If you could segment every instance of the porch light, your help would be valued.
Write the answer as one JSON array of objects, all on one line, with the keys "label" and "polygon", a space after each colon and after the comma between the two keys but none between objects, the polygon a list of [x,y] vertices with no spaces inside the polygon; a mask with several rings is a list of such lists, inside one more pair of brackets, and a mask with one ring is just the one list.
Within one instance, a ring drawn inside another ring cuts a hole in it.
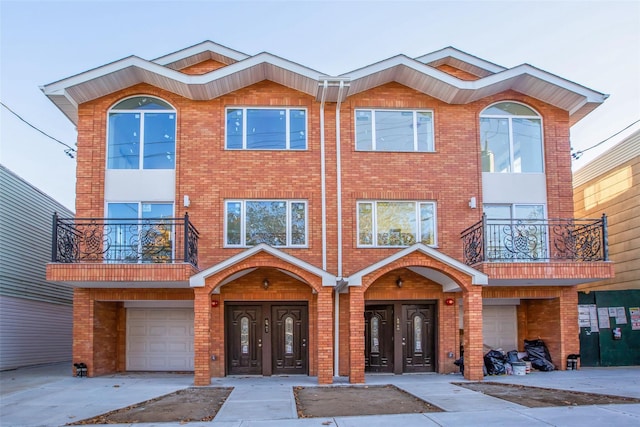
[{"label": "porch light", "polygon": [[404,282],[403,281],[399,276],[396,281],[396,284],[398,288],[401,288],[402,287]]},{"label": "porch light", "polygon": [[266,279],[264,279],[262,284],[264,289],[267,290],[270,284],[268,280],[268,279],[264,278]]}]

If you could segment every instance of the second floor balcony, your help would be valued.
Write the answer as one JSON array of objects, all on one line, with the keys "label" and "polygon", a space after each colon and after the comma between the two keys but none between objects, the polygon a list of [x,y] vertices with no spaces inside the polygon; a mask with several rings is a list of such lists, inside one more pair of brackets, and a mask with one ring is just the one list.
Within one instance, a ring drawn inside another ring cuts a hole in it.
[{"label": "second floor balcony", "polygon": [[606,279],[613,277],[613,265],[608,260],[607,219],[605,215],[597,219],[494,219],[483,215],[482,220],[462,232],[464,262],[489,275],[491,284],[496,285],[523,284],[572,285]]}]

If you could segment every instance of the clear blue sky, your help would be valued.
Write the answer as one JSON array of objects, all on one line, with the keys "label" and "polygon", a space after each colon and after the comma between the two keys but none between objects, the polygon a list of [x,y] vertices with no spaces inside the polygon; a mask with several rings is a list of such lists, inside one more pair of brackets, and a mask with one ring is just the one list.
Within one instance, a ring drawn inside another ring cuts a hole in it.
[{"label": "clear blue sky", "polygon": [[[571,144],[577,150],[585,149],[607,138],[640,118],[640,1],[500,1],[496,2],[432,1],[260,1],[108,1],[92,0],[60,2],[56,1],[0,0],[1,55],[0,60],[0,100],[29,122],[67,144],[75,145],[76,129],[40,91],[40,86],[95,68],[130,55],[151,59],[209,40],[250,55],[265,51],[330,75],[342,74],[398,54],[415,57],[449,46],[506,67],[527,63],[610,96],[606,102],[571,129]],[[75,161],[67,157],[62,146],[40,134],[2,108],[0,112],[0,163],[70,208],[74,207]],[[636,125],[574,162],[575,170],[640,127]]]}]

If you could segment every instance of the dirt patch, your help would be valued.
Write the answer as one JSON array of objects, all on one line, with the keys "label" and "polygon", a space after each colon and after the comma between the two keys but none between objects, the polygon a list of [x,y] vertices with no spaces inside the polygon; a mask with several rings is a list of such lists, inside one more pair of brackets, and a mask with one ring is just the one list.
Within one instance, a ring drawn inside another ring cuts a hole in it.
[{"label": "dirt patch", "polygon": [[170,422],[211,421],[214,417],[231,392],[233,388],[209,387],[192,387],[120,409],[109,412],[89,419],[67,424],[71,425],[133,423]]},{"label": "dirt patch", "polygon": [[594,405],[613,404],[640,403],[640,399],[627,397],[588,393],[573,391],[508,384],[489,382],[476,382],[474,383],[452,383],[452,384],[494,397],[512,402],[529,408],[559,406],[571,406]]},{"label": "dirt patch", "polygon": [[423,413],[432,412],[442,412],[442,409],[430,404],[391,385],[382,386],[345,386],[323,387],[294,387],[294,394],[297,407],[298,417],[303,418],[345,416],[370,415]]}]

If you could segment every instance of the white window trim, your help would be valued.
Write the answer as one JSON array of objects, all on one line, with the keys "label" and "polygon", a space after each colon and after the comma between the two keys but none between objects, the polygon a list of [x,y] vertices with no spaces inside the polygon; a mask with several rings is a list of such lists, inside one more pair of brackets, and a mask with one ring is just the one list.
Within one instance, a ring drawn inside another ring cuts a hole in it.
[{"label": "white window trim", "polygon": [[[435,152],[435,140],[434,111],[430,109],[391,109],[369,108],[359,108],[354,110],[354,116],[355,122],[354,129],[357,129],[357,113],[363,111],[371,112],[372,122],[372,147],[370,150],[358,149],[357,132],[356,130],[355,146],[356,151],[367,152],[389,152],[412,153],[430,153]],[[387,150],[381,151],[376,149],[376,112],[400,112],[412,112],[413,116],[413,151]],[[418,113],[431,113],[431,121],[432,149],[427,151],[418,151],[418,126],[416,126]]]},{"label": "white window trim", "polygon": [[[394,246],[388,245],[378,245],[377,215],[376,208],[377,203],[406,203],[408,202],[416,204],[414,209],[417,227],[417,237],[422,235],[420,216],[420,204],[431,204],[433,207],[433,243],[428,245],[431,247],[438,247],[437,218],[437,205],[436,201],[430,200],[358,200],[356,204],[356,220],[357,224],[356,237],[356,247],[361,248],[404,248],[408,246],[404,245],[398,245]],[[360,224],[359,205],[369,203],[373,205],[372,208],[373,243],[370,245],[360,244]],[[419,243],[417,238],[415,243]]]},{"label": "white window trim", "polygon": [[[246,202],[286,202],[286,236],[287,240],[286,245],[276,247],[278,248],[309,248],[309,230],[308,201],[300,199],[224,199],[224,206],[223,247],[228,248],[241,248],[254,247],[246,244]],[[300,203],[304,204],[305,222],[305,228],[304,232],[305,244],[303,245],[291,244],[291,205],[295,203]],[[229,203],[241,203],[240,236],[240,244],[229,244],[227,241],[227,227],[228,207]]]},{"label": "white window trim", "polygon": [[[509,133],[510,166],[510,172],[483,172],[486,173],[497,173],[520,174],[544,174],[546,169],[545,152],[545,137],[543,117],[538,111],[529,105],[521,102],[508,100],[502,100],[491,104],[484,108],[478,118],[487,118],[508,119]],[[541,141],[541,156],[542,168],[541,172],[514,172],[514,148],[513,127],[512,120],[513,118],[536,119],[540,121]],[[537,115],[532,116],[522,115],[495,115],[485,114],[484,112],[493,106],[502,103],[507,103],[518,104],[528,108],[535,112]],[[480,138],[482,145],[482,134]]]},{"label": "white window trim", "polygon": [[[230,106],[225,108],[225,114],[224,118],[225,122],[224,141],[224,149],[230,151],[306,151],[309,149],[308,112],[306,107],[273,107],[251,106]],[[285,148],[281,149],[273,148],[247,148],[247,110],[284,110],[286,119],[285,132]],[[301,110],[305,112],[305,149],[294,149],[290,148],[290,110]],[[229,148],[228,145],[227,119],[229,110],[242,110],[242,148]]]},{"label": "white window trim", "polygon": [[[177,142],[178,124],[177,111],[172,105],[162,98],[155,96],[139,94],[121,99],[119,100],[108,109],[106,123],[107,130],[106,135],[106,145],[105,170],[158,170],[156,169],[144,169],[144,152],[145,148],[144,137],[144,120],[145,113],[174,113],[176,122],[174,140],[174,158],[177,154]],[[110,115],[116,113],[136,113],[141,114],[140,121],[140,136],[139,134],[140,146],[139,161],[138,168],[132,169],[113,169],[108,167],[109,161],[109,144],[111,127],[110,124]],[[145,97],[157,99],[165,103],[170,105],[173,109],[156,109],[152,110],[132,109],[113,110],[117,105],[129,99],[137,98],[140,97]],[[163,169],[166,170],[175,170],[177,166],[177,157],[174,160],[174,167],[171,169]]]}]

